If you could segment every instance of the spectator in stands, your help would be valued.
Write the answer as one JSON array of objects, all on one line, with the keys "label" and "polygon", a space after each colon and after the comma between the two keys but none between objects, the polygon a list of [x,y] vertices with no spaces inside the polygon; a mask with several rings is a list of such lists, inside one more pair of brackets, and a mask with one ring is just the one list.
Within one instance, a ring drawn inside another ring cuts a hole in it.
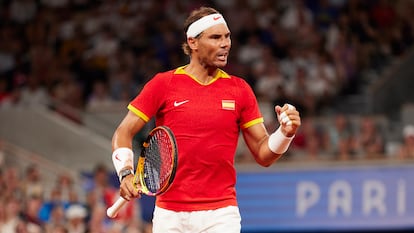
[{"label": "spectator in stands", "polygon": [[353,146],[355,152],[357,156],[361,158],[368,159],[374,159],[383,158],[385,150],[385,145],[384,136],[382,133],[381,129],[375,120],[374,116],[363,116],[360,121],[358,125],[358,129],[355,135]]},{"label": "spectator in stands", "polygon": [[65,203],[72,203],[77,202],[78,198],[77,191],[75,191],[74,182],[73,177],[69,174],[65,173],[61,172],[63,173],[58,174],[55,185],[55,189],[56,189],[60,190],[61,194],[60,196],[60,200]]},{"label": "spectator in stands", "polygon": [[315,161],[322,160],[322,156],[324,151],[323,142],[324,135],[323,132],[317,124],[313,122],[312,121],[307,129],[305,129],[306,133],[307,140],[306,141],[306,159],[309,160]]},{"label": "spectator in stands", "polygon": [[22,87],[21,94],[20,104],[25,108],[33,108],[38,109],[40,108],[45,109],[49,107],[50,103],[50,96],[46,89],[43,85],[42,86],[38,77],[33,75],[28,75],[26,80],[26,84]]},{"label": "spectator in stands", "polygon": [[88,231],[91,232],[95,232],[99,233],[104,232],[109,232],[109,231],[112,227],[112,222],[108,221],[107,219],[106,210],[107,210],[106,206],[100,205],[96,205],[90,214],[90,218],[87,223]]},{"label": "spectator in stands", "polygon": [[[88,204],[87,202],[88,214],[89,214],[88,219],[91,219],[91,214],[98,210],[104,208],[108,208],[119,198],[119,193],[117,189],[108,182],[109,177],[109,173],[107,167],[102,164],[97,164],[93,172],[93,176],[92,181],[88,187],[86,187],[86,191],[88,196]],[[135,201],[130,201],[125,208],[121,209],[117,216],[117,221],[124,224],[132,219],[133,217],[138,215],[137,211],[139,208],[139,202]],[[105,221],[109,221],[106,218]]]},{"label": "spectator in stands", "polygon": [[92,69],[100,70],[105,71],[109,70],[111,62],[111,59],[114,59],[117,52],[119,48],[120,40],[113,29],[109,24],[102,24],[95,36],[90,38],[89,44],[91,45],[91,48],[85,52],[85,55],[88,60],[88,62]]},{"label": "spectator in stands", "polygon": [[51,88],[51,92],[53,101],[53,109],[60,114],[78,123],[82,122],[82,119],[80,111],[84,107],[83,96],[83,88],[79,82],[77,82],[76,77],[74,73],[67,69],[63,69],[56,73],[59,78],[53,85]]},{"label": "spectator in stands", "polygon": [[66,210],[65,214],[67,221],[66,227],[68,231],[68,233],[87,233],[88,231],[87,223],[86,222],[86,218],[88,214],[86,209],[81,205],[72,205]]},{"label": "spectator in stands", "polygon": [[337,38],[332,46],[332,50],[330,52],[332,56],[334,64],[336,68],[340,82],[341,86],[340,87],[341,91],[349,92],[348,88],[353,88],[351,84],[354,82],[357,74],[357,56],[358,58],[357,49],[355,43],[352,37],[348,34],[341,30],[337,33]]},{"label": "spectator in stands", "polygon": [[13,195],[10,196],[1,200],[0,198],[1,208],[0,212],[3,211],[3,218],[0,219],[0,232],[3,233],[14,233],[16,232],[16,228],[18,225],[22,220],[20,217],[20,213],[22,209],[22,199],[17,196]]},{"label": "spectator in stands", "polygon": [[22,219],[24,222],[26,226],[29,233],[41,233],[45,231],[45,228],[44,223],[39,217],[39,212],[43,203],[44,198],[35,194],[32,194],[32,195],[24,198],[24,205],[22,213]]},{"label": "spectator in stands", "polygon": [[307,116],[315,116],[317,113],[317,100],[315,95],[313,95],[310,89],[311,84],[309,82],[309,75],[307,69],[303,66],[298,66],[296,70],[295,75],[292,80],[288,83],[286,87],[286,91],[288,95],[288,97],[295,106],[299,109],[303,109],[303,114]]},{"label": "spectator in stands", "polygon": [[78,193],[74,189],[73,185],[73,181],[70,175],[65,173],[60,173],[57,177],[55,185],[52,188],[49,195],[48,195],[43,204],[39,214],[41,219],[45,222],[50,222],[52,217],[55,219],[51,220],[55,223],[52,225],[57,225],[61,224],[59,217],[61,217],[60,212],[66,210],[70,206],[74,204],[79,204]]},{"label": "spectator in stands", "polygon": [[65,214],[65,210],[63,206],[59,205],[55,205],[51,211],[49,218],[45,224],[45,228],[47,233],[62,233],[66,232],[66,222],[67,220]]},{"label": "spectator in stands", "polygon": [[108,89],[107,83],[102,80],[95,80],[93,84],[93,88],[92,92],[87,100],[86,105],[86,110],[91,111],[104,111],[109,109],[114,108],[115,102],[111,96]]},{"label": "spectator in stands", "polygon": [[61,190],[54,188],[51,192],[48,198],[44,202],[39,212],[39,216],[43,222],[48,222],[51,216],[53,211],[58,208],[61,207],[62,209],[67,207],[69,203],[63,203],[61,200]]},{"label": "spectator in stands", "polygon": [[259,99],[268,101],[273,102],[281,95],[277,92],[279,86],[283,86],[285,81],[284,78],[279,69],[278,63],[274,60],[265,60],[262,64],[258,64],[263,71],[258,78],[255,85],[254,89]]},{"label": "spectator in stands", "polygon": [[298,33],[299,30],[307,30],[306,28],[310,26],[314,23],[314,20],[313,15],[311,11],[306,5],[304,0],[292,0],[294,1],[289,1],[289,3],[288,7],[281,16],[280,21],[281,26],[289,32],[295,34],[293,33]]},{"label": "spectator in stands", "polygon": [[93,171],[92,178],[85,188],[87,193],[90,197],[93,202],[89,203],[89,213],[95,205],[99,205],[110,206],[111,202],[111,197],[116,194],[116,189],[111,187],[108,182],[108,178],[109,176],[108,171],[105,165],[101,164],[97,164]]},{"label": "spectator in stands", "polygon": [[414,159],[414,125],[406,125],[403,129],[403,140],[402,144],[398,150],[398,157],[401,159]]},{"label": "spectator in stands", "polygon": [[[134,70],[133,65],[128,65],[124,63],[121,63],[119,68],[114,69],[109,76],[109,91],[112,99],[116,101],[122,105],[122,107],[126,105],[137,92],[141,89],[141,84],[137,83],[134,77]],[[124,55],[130,57],[133,55]],[[135,60],[130,62],[135,63]],[[133,57],[128,59],[134,59]]]},{"label": "spectator in stands", "polygon": [[238,51],[237,57],[239,62],[245,65],[251,66],[255,65],[255,63],[261,62],[260,58],[261,59],[266,48],[261,42],[259,36],[255,34],[252,34],[248,35],[246,44],[241,45]]},{"label": "spectator in stands", "polygon": [[30,165],[26,167],[25,174],[24,178],[22,180],[21,185],[22,183],[22,188],[26,197],[29,197],[36,196],[40,198],[43,198],[45,189],[44,185],[39,169],[36,164],[30,164]]},{"label": "spectator in stands", "polygon": [[289,151],[289,157],[293,157],[293,160],[297,160],[301,161],[303,160],[312,161],[316,161],[322,158],[324,150],[324,133],[314,120],[313,118],[308,117],[303,119],[301,127],[295,137],[292,143],[291,149]]},{"label": "spectator in stands", "polygon": [[11,196],[20,196],[18,195],[24,196],[24,191],[23,193],[21,182],[20,171],[17,167],[13,166],[9,166],[5,168],[4,175],[4,181],[8,181],[6,182],[5,183],[5,189],[0,192],[1,196],[7,198]]},{"label": "spectator in stands", "polygon": [[324,107],[329,106],[333,103],[334,97],[338,94],[338,90],[340,86],[340,83],[337,76],[337,72],[328,53],[324,52],[316,54],[316,60],[314,65],[309,68],[309,82],[310,90],[317,100],[319,107]]},{"label": "spectator in stands", "polygon": [[334,155],[336,159],[343,161],[351,159],[353,138],[353,134],[351,125],[348,117],[341,113],[337,113],[333,118],[333,123],[327,124],[326,132],[326,136],[324,145],[328,153]]}]

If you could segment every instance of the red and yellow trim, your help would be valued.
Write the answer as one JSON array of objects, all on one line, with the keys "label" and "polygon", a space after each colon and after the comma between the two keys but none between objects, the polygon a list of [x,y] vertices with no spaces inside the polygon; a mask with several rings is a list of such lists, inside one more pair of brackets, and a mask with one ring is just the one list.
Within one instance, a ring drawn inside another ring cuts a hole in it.
[{"label": "red and yellow trim", "polygon": [[141,118],[146,122],[148,122],[150,120],[148,116],[144,113],[139,110],[132,105],[130,103],[127,108],[132,112],[134,113]]},{"label": "red and yellow trim", "polygon": [[264,121],[263,117],[261,117],[256,119],[255,119],[248,122],[242,125],[241,128],[245,129],[250,127],[256,124],[263,123]]},{"label": "red and yellow trim", "polygon": [[175,74],[183,74],[188,76],[192,78],[193,80],[202,85],[208,85],[214,82],[220,78],[230,78],[230,75],[228,74],[224,71],[220,69],[217,69],[217,71],[214,77],[209,83],[205,84],[201,83],[197,78],[190,74],[185,71],[184,69],[187,65],[186,66],[182,66],[177,68],[174,73]]}]

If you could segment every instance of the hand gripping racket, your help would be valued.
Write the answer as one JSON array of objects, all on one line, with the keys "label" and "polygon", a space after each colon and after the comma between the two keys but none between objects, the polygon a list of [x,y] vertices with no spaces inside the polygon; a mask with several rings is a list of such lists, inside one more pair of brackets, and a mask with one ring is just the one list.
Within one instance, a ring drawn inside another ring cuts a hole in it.
[{"label": "hand gripping racket", "polygon": [[[141,183],[141,193],[151,196],[155,196],[160,195],[165,192],[169,188],[173,181],[175,176],[177,165],[177,147],[175,137],[171,130],[165,126],[158,126],[151,131],[145,141],[143,142],[140,155],[138,159],[134,180],[134,184]],[[109,208],[107,210],[107,216],[111,218],[115,218],[118,212],[128,201],[121,197],[119,197],[117,201]]]}]

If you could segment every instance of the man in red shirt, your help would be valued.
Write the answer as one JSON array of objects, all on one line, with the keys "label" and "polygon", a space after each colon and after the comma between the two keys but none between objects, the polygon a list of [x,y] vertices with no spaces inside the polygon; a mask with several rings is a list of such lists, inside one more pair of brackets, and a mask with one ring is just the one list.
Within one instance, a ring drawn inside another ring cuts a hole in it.
[{"label": "man in red shirt", "polygon": [[[185,22],[187,40],[183,45],[183,50],[191,59],[189,64],[170,71],[156,74],[145,86],[139,94],[128,106],[129,111],[114,133],[112,144],[113,148],[113,162],[118,174],[125,174],[125,170],[133,170],[132,137],[138,133],[151,118],[155,116],[156,124],[168,126],[175,134],[178,150],[178,166],[174,182],[167,192],[157,197],[153,220],[153,233],[180,232],[214,232],[239,233],[241,220],[237,203],[235,186],[236,182],[236,172],[234,166],[234,158],[240,130],[248,147],[259,165],[269,166],[278,159],[288,148],[301,122],[299,112],[289,104],[274,107],[281,125],[275,132],[269,135],[264,125],[262,116],[255,96],[250,86],[241,78],[228,74],[221,69],[226,66],[231,45],[230,32],[222,15],[213,8],[202,7],[193,11]],[[121,177],[120,194],[126,201],[140,196],[139,190],[134,189],[132,174]],[[114,158],[117,153],[118,159]]]}]

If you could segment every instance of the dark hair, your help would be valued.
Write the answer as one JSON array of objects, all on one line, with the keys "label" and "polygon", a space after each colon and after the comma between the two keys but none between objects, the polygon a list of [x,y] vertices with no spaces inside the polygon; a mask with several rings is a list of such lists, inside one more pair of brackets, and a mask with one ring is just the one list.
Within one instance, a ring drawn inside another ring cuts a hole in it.
[{"label": "dark hair", "polygon": [[[203,7],[205,6],[201,7],[192,11],[187,19],[185,20],[184,25],[184,33],[186,33],[190,25],[199,19],[205,16],[213,14],[219,13],[216,9],[209,7]],[[190,55],[191,54],[191,50],[187,42],[187,37],[185,34],[185,38],[186,38],[183,44],[182,43],[182,48],[184,52],[186,55]],[[203,33],[200,33],[197,37],[201,35]]]}]

